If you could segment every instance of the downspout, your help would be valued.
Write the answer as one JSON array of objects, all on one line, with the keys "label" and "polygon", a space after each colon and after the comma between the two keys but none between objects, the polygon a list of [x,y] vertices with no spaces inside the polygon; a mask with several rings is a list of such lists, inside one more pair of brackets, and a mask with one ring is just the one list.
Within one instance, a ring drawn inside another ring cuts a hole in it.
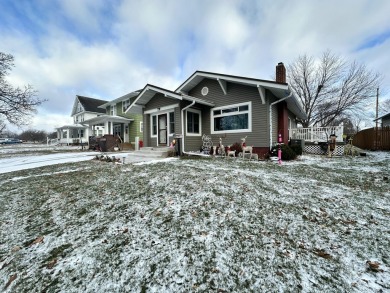
[{"label": "downspout", "polygon": [[185,107],[181,110],[181,116],[182,132],[183,136],[182,137],[182,153],[185,154],[186,154],[184,146],[185,146],[185,138],[184,121],[184,111],[191,107],[195,104],[195,100],[193,100],[192,103]]},{"label": "downspout", "polygon": [[269,113],[269,122],[270,140],[270,144],[269,148],[272,149],[272,106],[285,100],[289,98],[294,94],[292,92],[289,88],[290,94],[285,97],[270,104]]}]

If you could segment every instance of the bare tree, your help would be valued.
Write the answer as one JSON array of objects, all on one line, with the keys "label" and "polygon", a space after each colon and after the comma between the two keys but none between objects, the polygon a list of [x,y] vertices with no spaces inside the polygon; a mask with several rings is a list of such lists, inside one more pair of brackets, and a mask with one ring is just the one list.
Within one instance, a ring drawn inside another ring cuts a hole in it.
[{"label": "bare tree", "polygon": [[1,137],[3,133],[6,129],[6,125],[1,119],[0,122],[0,135]]},{"label": "bare tree", "polygon": [[319,60],[307,55],[300,56],[291,64],[287,68],[287,74],[290,87],[302,104],[308,119],[298,121],[305,127],[312,125],[326,126],[334,124],[335,120],[340,117],[362,111],[365,105],[376,93],[376,89],[379,85],[381,78],[380,74],[371,71],[363,64],[359,64],[356,62],[348,62],[328,50],[324,52]]},{"label": "bare tree", "polygon": [[36,92],[30,84],[23,87],[25,88],[14,87],[5,79],[14,65],[14,58],[11,54],[7,54],[0,52],[0,118],[2,117],[10,123],[17,125],[22,125],[27,124],[29,116],[36,112],[36,107],[40,105],[44,100],[39,99]]},{"label": "bare tree", "polygon": [[379,107],[379,111],[384,114],[390,113],[390,98],[386,100],[381,103]]}]

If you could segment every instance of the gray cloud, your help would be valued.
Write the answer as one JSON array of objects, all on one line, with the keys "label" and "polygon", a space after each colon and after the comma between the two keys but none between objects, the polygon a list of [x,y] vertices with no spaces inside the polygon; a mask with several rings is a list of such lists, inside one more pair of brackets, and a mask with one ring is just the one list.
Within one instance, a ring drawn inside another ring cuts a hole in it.
[{"label": "gray cloud", "polygon": [[[114,99],[130,91],[142,88],[147,82],[174,89],[197,69],[269,79],[273,75],[276,63],[281,61],[287,63],[304,53],[318,55],[328,48],[348,59],[355,59],[366,64],[375,71],[386,73],[390,65],[386,53],[390,51],[390,40],[385,40],[374,47],[363,47],[374,36],[390,30],[387,13],[390,9],[390,1],[371,1],[367,0],[349,1],[239,1],[172,1],[115,1],[110,4],[102,0],[75,1],[77,0],[54,2],[50,5],[35,1],[40,9],[24,8],[24,12],[30,24],[36,25],[30,29],[23,28],[12,15],[0,19],[0,50],[14,55],[16,67],[8,78],[14,85],[33,84],[42,97],[50,100],[39,109],[39,116],[31,127],[43,127],[49,130],[68,119],[75,95],[80,94],[106,99]],[[386,76],[383,85],[390,84],[390,77]],[[41,10],[45,17],[36,14]]]}]

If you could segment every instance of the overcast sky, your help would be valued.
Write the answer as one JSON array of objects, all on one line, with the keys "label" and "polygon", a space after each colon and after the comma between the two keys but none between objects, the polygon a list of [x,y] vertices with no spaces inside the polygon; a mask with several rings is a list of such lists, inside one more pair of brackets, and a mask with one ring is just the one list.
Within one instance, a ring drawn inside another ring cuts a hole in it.
[{"label": "overcast sky", "polygon": [[136,0],[0,0],[0,51],[14,55],[16,65],[8,79],[12,84],[20,86],[31,84],[38,90],[41,98],[49,100],[41,106],[30,127],[50,131],[57,127],[71,122],[70,114],[76,94],[109,100],[117,98],[150,83],[173,90],[196,70],[200,70],[272,80],[277,62],[290,63],[300,55],[307,53],[317,57],[327,49],[348,59],[364,63],[373,70],[384,74],[383,87],[390,87],[390,1],[386,0],[301,0],[289,1],[267,0]]}]

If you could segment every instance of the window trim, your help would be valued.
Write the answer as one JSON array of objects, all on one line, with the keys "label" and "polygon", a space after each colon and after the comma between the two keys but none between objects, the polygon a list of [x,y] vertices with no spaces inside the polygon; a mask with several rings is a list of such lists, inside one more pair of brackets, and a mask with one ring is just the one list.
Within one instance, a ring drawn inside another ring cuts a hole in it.
[{"label": "window trim", "polygon": [[116,105],[111,105],[110,108],[110,116],[116,116],[117,114],[117,112]]},{"label": "window trim", "polygon": [[[212,108],[210,111],[210,115],[211,119],[210,118],[211,128],[211,134],[235,133],[250,132],[252,132],[252,103],[253,102],[250,101],[242,103],[226,105],[224,106]],[[218,131],[214,130],[214,119],[220,117],[233,116],[239,114],[248,114],[248,127],[247,129],[227,130]],[[232,108],[239,107],[241,106],[248,106],[248,110],[244,111],[237,111],[226,113],[222,113],[222,110]],[[214,116],[214,111],[216,111],[217,110],[221,110],[221,114],[215,115]]]},{"label": "window trim", "polygon": [[[150,137],[155,138],[159,137],[158,136],[158,127],[159,125],[158,116],[166,114],[167,116],[168,135],[170,137],[172,137],[174,133],[170,133],[170,113],[175,113],[174,109],[171,108],[170,111],[167,111],[153,112],[153,114],[150,114]],[[154,135],[153,134],[153,118],[151,118],[155,116],[156,118],[157,133]]]},{"label": "window trim", "polygon": [[[157,115],[150,115],[150,136],[154,138],[157,137],[158,133],[158,122]],[[153,133],[153,117],[155,117],[156,121],[156,134]]]},{"label": "window trim", "polygon": [[[171,111],[166,114],[168,114],[168,118],[167,121],[168,119],[167,125],[168,123],[168,135],[171,136],[175,133],[175,112],[173,111]],[[173,114],[173,128],[174,128],[172,132],[171,125],[172,121],[171,120],[171,114]]]},{"label": "window trim", "polygon": [[[190,108],[186,110],[185,118],[186,120],[185,126],[186,136],[202,136],[202,114],[200,110],[192,109]],[[188,132],[188,112],[191,112],[199,115],[199,133],[192,133]]]},{"label": "window trim", "polygon": [[[123,100],[122,103],[122,112],[125,113],[125,112],[131,104],[130,99],[125,99],[127,100]],[[126,105],[125,107],[126,103],[128,103],[127,107]]]}]

